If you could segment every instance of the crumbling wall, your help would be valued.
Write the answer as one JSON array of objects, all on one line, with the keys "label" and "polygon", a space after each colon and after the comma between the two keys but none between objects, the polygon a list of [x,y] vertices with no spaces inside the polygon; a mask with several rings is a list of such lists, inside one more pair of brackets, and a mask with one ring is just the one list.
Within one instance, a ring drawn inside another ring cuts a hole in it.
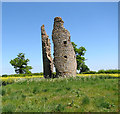
[{"label": "crumbling wall", "polygon": [[63,24],[64,22],[61,17],[58,17],[54,18],[54,24],[52,34],[52,38],[54,45],[54,63],[56,70],[56,74],[60,76],[76,76],[76,71],[77,67],[76,56],[72,45],[70,39],[70,35],[69,31],[64,28]]},{"label": "crumbling wall", "polygon": [[52,76],[53,68],[53,60],[51,56],[51,48],[50,39],[47,37],[49,37],[46,33],[44,26],[43,24],[41,27],[41,31],[42,43],[42,47],[43,59],[43,63],[44,77],[46,78],[47,77],[51,77]]}]

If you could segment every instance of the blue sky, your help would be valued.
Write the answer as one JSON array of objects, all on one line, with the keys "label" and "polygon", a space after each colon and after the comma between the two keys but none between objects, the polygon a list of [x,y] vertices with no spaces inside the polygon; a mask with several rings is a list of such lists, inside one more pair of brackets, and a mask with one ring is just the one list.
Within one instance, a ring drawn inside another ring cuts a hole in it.
[{"label": "blue sky", "polygon": [[118,3],[116,2],[90,3],[91,2],[86,3],[82,2],[76,3],[44,3],[40,2],[36,3],[32,2],[30,3],[28,2],[24,3],[20,2],[16,3],[15,2],[11,3],[3,3],[2,6],[2,74],[14,74],[14,68],[9,64],[10,60],[15,58],[20,52],[25,53],[26,57],[30,60],[29,65],[33,66],[32,72],[43,72],[42,53],[41,33],[40,28],[43,23],[51,41],[52,53],[53,55],[52,33],[54,18],[57,16],[62,17],[64,23],[64,27],[70,32],[71,36],[71,41],[75,42],[79,46],[77,47],[83,46],[87,49],[85,56],[86,60],[87,59],[86,63],[90,69],[96,71],[102,69],[114,69],[118,68]]}]

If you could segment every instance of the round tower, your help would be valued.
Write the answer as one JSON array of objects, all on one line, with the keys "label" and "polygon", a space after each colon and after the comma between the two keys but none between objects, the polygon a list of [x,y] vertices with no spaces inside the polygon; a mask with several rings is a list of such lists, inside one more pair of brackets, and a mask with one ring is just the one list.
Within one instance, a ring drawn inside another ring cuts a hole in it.
[{"label": "round tower", "polygon": [[70,39],[70,35],[69,31],[65,29],[63,25],[64,23],[64,22],[61,17],[55,17],[54,20],[54,25],[52,33],[52,38],[54,46],[54,63],[56,70],[56,74],[59,76],[76,76],[76,72],[77,66],[76,57],[73,46],[72,45]]}]

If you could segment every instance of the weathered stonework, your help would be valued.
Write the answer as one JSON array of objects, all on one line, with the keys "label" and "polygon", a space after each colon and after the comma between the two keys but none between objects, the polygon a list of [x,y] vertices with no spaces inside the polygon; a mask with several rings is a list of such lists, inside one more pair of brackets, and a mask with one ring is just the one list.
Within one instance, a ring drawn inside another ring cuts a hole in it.
[{"label": "weathered stonework", "polygon": [[46,33],[44,26],[43,24],[41,27],[42,44],[42,48],[43,58],[43,63],[44,77],[46,78],[47,77],[51,77],[52,76],[53,68],[53,60],[51,56],[51,48],[50,39],[47,37],[49,37]]},{"label": "weathered stonework", "polygon": [[57,77],[58,76],[63,76],[61,77],[68,76],[76,76],[76,71],[77,67],[76,56],[72,45],[70,39],[70,35],[69,31],[64,28],[63,24],[64,22],[61,17],[57,17],[55,18],[54,19],[54,25],[52,33],[52,38],[54,45],[54,63],[56,70]]}]

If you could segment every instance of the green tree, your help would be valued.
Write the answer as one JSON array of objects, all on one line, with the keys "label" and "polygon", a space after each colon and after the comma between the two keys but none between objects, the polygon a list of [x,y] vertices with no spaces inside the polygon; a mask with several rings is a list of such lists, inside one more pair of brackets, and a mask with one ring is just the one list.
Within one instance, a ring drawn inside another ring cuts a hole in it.
[{"label": "green tree", "polygon": [[33,68],[31,66],[27,66],[27,65],[29,61],[29,59],[25,59],[25,54],[21,53],[19,53],[16,58],[10,61],[10,63],[13,67],[14,65],[15,71],[17,74],[28,74],[32,72],[29,70]]},{"label": "green tree", "polygon": [[90,70],[86,64],[85,66],[85,60],[86,60],[84,56],[86,51],[85,47],[81,46],[82,47],[77,48],[77,46],[73,41],[72,43],[76,56],[77,66],[77,70],[81,72],[80,73],[89,71]]},{"label": "green tree", "polygon": [[86,66],[84,62],[81,66],[80,73],[90,71],[90,70],[87,65]]}]

